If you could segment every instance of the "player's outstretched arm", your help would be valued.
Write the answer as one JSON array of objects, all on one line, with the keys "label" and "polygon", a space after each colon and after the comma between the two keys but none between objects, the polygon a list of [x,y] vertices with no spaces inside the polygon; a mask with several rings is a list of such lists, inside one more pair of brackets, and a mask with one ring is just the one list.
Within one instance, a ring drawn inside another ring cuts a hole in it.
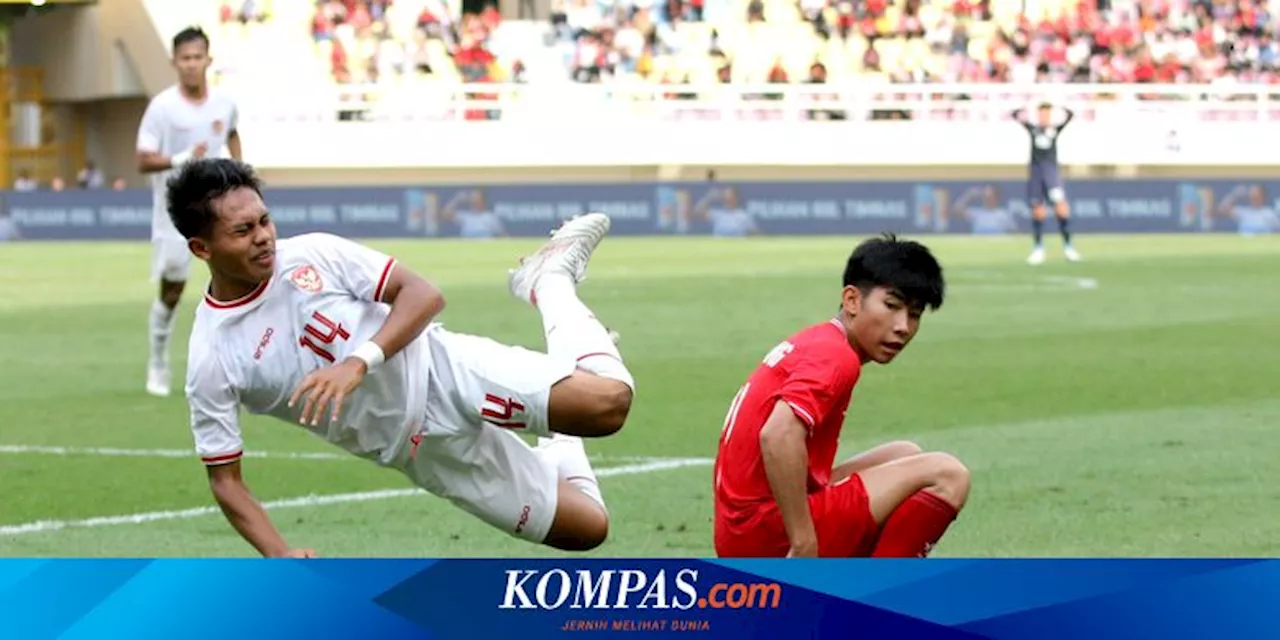
[{"label": "player's outstretched arm", "polygon": [[382,350],[386,358],[390,358],[414,340],[445,307],[445,300],[441,291],[427,280],[402,264],[397,263],[390,272],[382,300],[391,306],[391,311],[383,325],[372,339]]},{"label": "player's outstretched arm", "polygon": [[211,488],[217,502],[228,521],[240,534],[247,541],[265,557],[309,557],[314,554],[306,550],[291,550],[270,520],[265,510],[252,495],[242,478],[241,464],[239,460],[230,463],[208,467],[208,474]]},{"label": "player's outstretched arm", "polygon": [[785,527],[791,547],[787,557],[818,557],[818,546],[816,532],[809,507],[807,487],[808,473],[807,428],[786,402],[778,401],[760,433],[761,454],[769,483]]}]

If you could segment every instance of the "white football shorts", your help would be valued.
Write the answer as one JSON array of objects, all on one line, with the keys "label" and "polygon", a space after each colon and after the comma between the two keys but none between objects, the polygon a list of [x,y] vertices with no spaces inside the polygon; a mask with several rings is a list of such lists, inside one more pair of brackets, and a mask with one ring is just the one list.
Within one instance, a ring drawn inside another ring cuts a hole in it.
[{"label": "white football shorts", "polygon": [[419,486],[513,536],[540,544],[549,533],[557,507],[559,482],[557,469],[517,434],[549,434],[548,410],[551,386],[574,373],[577,363],[481,337],[456,333],[434,326],[428,330],[429,357],[428,400],[424,424],[398,458],[397,467]]},{"label": "white football shorts", "polygon": [[189,276],[192,257],[185,238],[175,231],[166,231],[153,235],[152,241],[152,261],[151,278],[154,283],[163,280],[169,282],[186,282]]}]

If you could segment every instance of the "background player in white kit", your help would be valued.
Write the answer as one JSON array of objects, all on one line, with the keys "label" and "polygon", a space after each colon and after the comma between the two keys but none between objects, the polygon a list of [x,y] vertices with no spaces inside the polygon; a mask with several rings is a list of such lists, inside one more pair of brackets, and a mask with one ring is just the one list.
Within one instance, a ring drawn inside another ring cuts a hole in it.
[{"label": "background player in white kit", "polygon": [[[253,169],[235,160],[208,159],[190,162],[168,183],[169,212],[194,254],[209,265],[211,281],[192,330],[186,389],[197,450],[206,464],[213,494],[231,524],[264,556],[309,556],[313,552],[289,548],[241,479],[242,443],[238,407],[302,424],[317,435],[355,455],[401,471],[416,484],[516,537],[566,550],[587,550],[606,539],[609,517],[579,436],[605,436],[622,428],[630,409],[634,382],[608,332],[576,296],[576,285],[584,276],[588,260],[610,226],[606,215],[591,214],[566,222],[543,248],[510,273],[511,293],[535,306],[542,313],[548,354],[503,345],[489,339],[450,332],[430,321],[444,308],[444,298],[433,285],[384,254],[330,234],[311,234],[278,240]],[[516,433],[539,434],[539,446],[530,448]]]},{"label": "background player in white kit", "polygon": [[184,239],[174,227],[168,215],[165,199],[165,181],[187,161],[204,157],[227,156],[241,160],[241,146],[237,128],[237,108],[229,97],[210,89],[207,82],[207,71],[211,62],[208,36],[199,28],[187,28],[173,37],[173,64],[178,74],[178,83],[161,92],[151,100],[140,124],[137,142],[137,160],[139,171],[150,176],[153,192],[152,255],[151,278],[159,283],[159,296],[152,304],[149,320],[150,351],[146,389],[152,395],[165,396],[170,394],[169,341],[178,304],[188,276],[191,258]]}]

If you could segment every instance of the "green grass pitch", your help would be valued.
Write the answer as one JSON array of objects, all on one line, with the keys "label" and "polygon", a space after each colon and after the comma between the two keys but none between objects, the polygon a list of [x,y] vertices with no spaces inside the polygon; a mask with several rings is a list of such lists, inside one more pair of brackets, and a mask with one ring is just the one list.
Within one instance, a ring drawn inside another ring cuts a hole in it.
[{"label": "green grass pitch", "polygon": [[[941,312],[926,317],[917,340],[893,365],[868,368],[855,392],[842,443],[846,452],[902,437],[957,454],[974,472],[970,504],[935,551],[937,556],[1200,556],[1275,555],[1280,493],[1274,482],[1280,439],[1280,239],[1225,236],[1081,237],[1084,264],[1065,264],[1054,252],[1043,267],[1024,266],[1026,239],[929,238],[950,276],[949,298]],[[211,506],[202,466],[192,453],[184,398],[153,399],[144,393],[149,246],[123,243],[31,244],[0,247],[0,556],[239,556],[252,554]],[[749,240],[609,238],[599,249],[581,296],[622,339],[621,349],[639,384],[629,425],[618,436],[588,443],[601,468],[615,468],[601,482],[613,516],[612,538],[594,556],[705,556],[711,554],[710,459],[729,399],[761,356],[788,334],[835,312],[843,261],[859,238]],[[282,422],[248,419],[247,448],[272,455],[245,460],[248,482],[262,501],[296,500],[272,511],[288,541],[328,556],[539,556],[553,553],[487,528],[439,498],[401,495],[408,483],[398,474],[355,459],[290,457],[286,454],[341,452]],[[536,240],[486,242],[374,242],[440,284],[450,301],[443,320],[451,328],[541,349],[541,324],[535,312],[507,295],[504,270]],[[197,292],[187,292],[175,341],[175,375],[184,375],[186,339]],[[203,265],[197,264],[192,289],[207,282]]]}]

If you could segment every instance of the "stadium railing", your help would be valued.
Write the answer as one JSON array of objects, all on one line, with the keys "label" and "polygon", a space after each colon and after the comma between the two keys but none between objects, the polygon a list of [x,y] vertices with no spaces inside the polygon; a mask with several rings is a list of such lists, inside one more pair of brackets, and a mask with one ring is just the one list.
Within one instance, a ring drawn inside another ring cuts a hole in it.
[{"label": "stadium railing", "polygon": [[439,168],[699,165],[816,166],[1021,165],[1027,163],[1027,134],[1009,118],[1011,111],[1047,102],[1072,109],[1078,118],[1058,145],[1063,164],[1085,166],[1280,166],[1280,126],[1280,88],[1268,86],[1150,85],[682,85],[597,85],[593,84],[521,84],[286,87],[236,92],[242,111],[241,130],[253,143],[255,163],[267,167]]},{"label": "stadium railing", "polygon": [[1007,120],[1012,109],[1032,107],[1043,100],[1072,110],[1083,120],[1150,116],[1154,113],[1187,121],[1280,121],[1280,86],[1264,85],[1055,84],[1035,85],[981,84],[746,85],[556,84],[477,84],[404,83],[389,85],[323,85],[232,88],[246,119],[273,122],[418,121],[516,120],[626,123],[679,120],[761,121],[850,120],[979,121]]}]

